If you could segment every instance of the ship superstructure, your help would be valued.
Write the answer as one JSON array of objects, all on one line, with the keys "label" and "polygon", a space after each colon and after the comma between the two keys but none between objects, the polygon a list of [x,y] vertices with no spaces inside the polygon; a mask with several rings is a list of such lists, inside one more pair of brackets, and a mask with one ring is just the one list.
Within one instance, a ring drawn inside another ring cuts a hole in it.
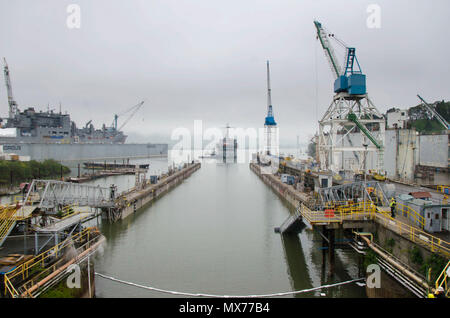
[{"label": "ship superstructure", "polygon": [[[125,142],[127,137],[121,130],[117,128],[117,114],[114,119],[115,123],[113,123],[110,128],[105,125],[100,129],[95,129],[90,120],[83,128],[78,128],[74,122],[70,120],[70,115],[48,109],[47,111],[36,111],[34,107],[28,107],[24,111],[20,111],[18,105],[13,96],[9,67],[4,58],[4,74],[9,106],[8,118],[0,118],[0,144],[9,143],[109,143],[120,144]],[[132,115],[142,106],[142,102],[132,108],[133,112]],[[130,119],[129,117],[126,122]]]}]

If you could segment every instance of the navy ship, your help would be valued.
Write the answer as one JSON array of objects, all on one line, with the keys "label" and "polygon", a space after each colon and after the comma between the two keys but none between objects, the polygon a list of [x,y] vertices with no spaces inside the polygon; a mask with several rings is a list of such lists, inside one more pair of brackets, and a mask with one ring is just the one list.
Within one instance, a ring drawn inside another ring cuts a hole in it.
[{"label": "navy ship", "polygon": [[[104,143],[123,144],[126,140],[127,136],[117,127],[117,114],[111,127],[103,125],[102,129],[95,129],[90,120],[83,128],[78,128],[75,123],[70,118],[70,114],[64,114],[48,110],[46,111],[36,111],[34,107],[30,107],[21,112],[16,102],[13,97],[8,65],[4,58],[4,74],[7,91],[9,108],[9,118],[0,118],[0,143]],[[137,111],[144,102],[142,102],[130,110]]]},{"label": "navy ship", "polygon": [[[13,153],[29,157],[36,160],[44,160],[50,158],[57,160],[75,160],[79,159],[88,160],[103,158],[119,158],[140,157],[167,156],[168,144],[125,144],[127,137],[121,129],[143,105],[143,101],[120,114],[115,116],[111,126],[103,125],[102,129],[96,129],[90,120],[81,129],[70,119],[70,115],[48,109],[44,111],[38,111],[33,107],[29,107],[21,112],[13,96],[9,68],[4,58],[4,74],[7,92],[9,111],[8,118],[0,118],[0,152]],[[117,124],[118,117],[127,114],[127,117],[119,128]]]}]

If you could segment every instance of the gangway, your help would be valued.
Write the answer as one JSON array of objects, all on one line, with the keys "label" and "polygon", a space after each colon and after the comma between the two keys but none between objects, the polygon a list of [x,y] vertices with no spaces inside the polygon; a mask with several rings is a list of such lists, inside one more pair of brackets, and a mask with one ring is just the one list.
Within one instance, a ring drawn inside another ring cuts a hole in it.
[{"label": "gangway", "polygon": [[279,228],[275,228],[275,232],[283,234],[293,232],[294,230],[298,230],[301,227],[302,223],[302,216],[300,210],[301,207],[299,206],[294,213],[289,216],[283,223]]},{"label": "gangway", "polygon": [[[81,206],[87,206],[97,208],[106,208],[114,206],[115,192],[112,188],[104,187],[51,180],[33,180],[29,188],[29,190],[24,200],[28,204],[35,204],[40,208],[44,208],[53,209],[62,206],[74,205]],[[38,192],[39,202],[30,201],[30,198]]]},{"label": "gangway", "polygon": [[366,200],[380,206],[389,206],[389,201],[384,190],[378,181],[362,181],[360,182],[356,182],[335,186],[324,188],[320,188],[318,191],[319,197],[323,206],[331,204],[337,204],[341,202],[347,202],[351,201],[355,202],[358,199]]}]

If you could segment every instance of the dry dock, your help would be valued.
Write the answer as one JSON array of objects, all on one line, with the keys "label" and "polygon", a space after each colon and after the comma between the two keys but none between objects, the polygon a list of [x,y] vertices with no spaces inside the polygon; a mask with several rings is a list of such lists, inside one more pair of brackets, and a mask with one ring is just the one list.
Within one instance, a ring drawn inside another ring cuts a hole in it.
[{"label": "dry dock", "polygon": [[[294,186],[285,184],[275,175],[263,173],[263,168],[251,162],[250,169],[278,194],[296,209],[280,227],[275,229],[278,233],[285,234],[299,231],[302,224],[317,231],[322,237],[324,249],[328,249],[328,257],[323,256],[323,263],[327,257],[331,274],[333,272],[334,262],[335,236],[340,233],[352,234],[358,240],[363,240],[370,249],[376,253],[379,265],[404,286],[419,297],[426,297],[428,291],[434,292],[439,287],[444,287],[446,294],[449,295],[447,269],[450,265],[450,242],[429,233],[416,225],[405,223],[403,215],[405,211],[397,209],[398,217],[392,217],[389,208],[367,201],[355,203],[336,203],[330,208],[313,208],[312,197],[295,189]],[[423,270],[424,263],[429,263],[435,277],[428,280]],[[421,257],[414,257],[415,253]]]}]

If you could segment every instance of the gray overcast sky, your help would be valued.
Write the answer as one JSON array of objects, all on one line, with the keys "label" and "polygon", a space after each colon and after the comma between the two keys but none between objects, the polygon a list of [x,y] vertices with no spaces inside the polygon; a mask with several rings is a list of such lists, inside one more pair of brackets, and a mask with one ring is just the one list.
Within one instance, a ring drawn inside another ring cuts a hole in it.
[{"label": "gray overcast sky", "polygon": [[[348,44],[357,48],[357,56],[367,80],[369,96],[381,112],[393,107],[404,108],[418,104],[417,92],[430,101],[449,99],[450,73],[449,53],[450,2],[446,0],[421,1],[333,0],[328,1],[272,0],[132,0],[126,1],[0,0],[0,56],[5,56],[10,67],[14,95],[20,109],[30,106],[45,110],[48,104],[58,110],[61,101],[63,111],[68,111],[79,127],[91,119],[98,129],[104,123],[111,125],[113,116],[147,98],[146,104],[124,128],[131,141],[150,141],[168,137],[175,127],[193,128],[194,119],[203,119],[204,128],[224,126],[227,122],[236,127],[262,127],[266,110],[266,59],[271,61],[272,95],[275,116],[280,128],[280,142],[295,144],[297,134],[303,142],[317,130],[317,120],[331,103],[333,78],[325,57],[315,37],[314,18]],[[68,4],[79,4],[81,11],[81,29],[69,29],[66,24]],[[381,29],[367,28],[367,5],[377,3],[381,9]],[[0,88],[0,116],[7,117],[7,98],[3,84]]]}]

